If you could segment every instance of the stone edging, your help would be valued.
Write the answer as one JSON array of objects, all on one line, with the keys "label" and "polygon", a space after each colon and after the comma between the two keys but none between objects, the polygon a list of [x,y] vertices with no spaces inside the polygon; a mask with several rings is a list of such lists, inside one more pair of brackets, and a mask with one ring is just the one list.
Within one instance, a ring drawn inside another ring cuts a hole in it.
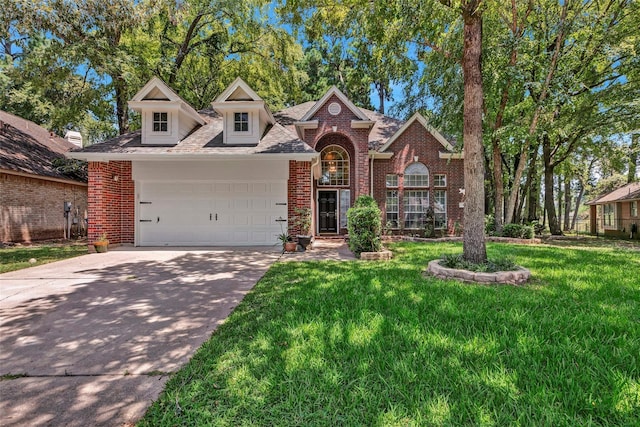
[{"label": "stone edging", "polygon": [[[386,240],[393,241],[399,240],[421,242],[463,242],[463,237],[451,237],[429,238],[425,238],[406,236],[391,236],[393,237],[385,236]],[[484,240],[492,242],[522,244],[541,244],[543,240],[539,238],[527,239],[521,239],[505,237],[490,236],[486,236]]]},{"label": "stone edging", "polygon": [[392,252],[388,250],[383,250],[379,252],[362,252],[360,255],[360,259],[363,260],[390,260],[392,257]]},{"label": "stone edging", "polygon": [[454,279],[469,282],[487,284],[498,283],[519,285],[527,282],[531,274],[529,270],[521,267],[515,271],[501,271],[493,273],[483,272],[474,272],[466,270],[461,270],[444,267],[439,264],[440,260],[433,260],[428,263],[426,272],[440,279]]}]

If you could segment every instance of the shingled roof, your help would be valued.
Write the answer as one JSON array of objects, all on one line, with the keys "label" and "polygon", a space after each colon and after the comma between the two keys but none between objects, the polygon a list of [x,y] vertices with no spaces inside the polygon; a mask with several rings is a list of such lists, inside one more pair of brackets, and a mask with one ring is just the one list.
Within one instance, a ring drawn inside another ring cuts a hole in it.
[{"label": "shingled roof", "polygon": [[593,205],[607,203],[627,201],[640,200],[640,182],[634,182],[626,185],[610,192],[600,196],[593,200],[586,203],[588,205]]},{"label": "shingled roof", "polygon": [[143,145],[141,141],[141,132],[137,131],[115,137],[102,143],[92,145],[81,150],[73,150],[86,153],[133,154],[210,154],[235,155],[258,154],[315,154],[314,150],[308,145],[297,137],[297,135],[278,123],[268,127],[257,145],[234,145],[224,144],[222,136],[223,128],[223,121],[221,116],[212,110],[200,110],[199,115],[204,119],[205,124],[197,128],[189,135],[175,145]]},{"label": "shingled roof", "polygon": [[73,144],[30,121],[0,110],[0,170],[17,172],[32,175],[74,181],[78,181],[58,172],[52,165],[53,160],[57,158],[64,158],[64,154],[74,148]]},{"label": "shingled roof", "polygon": [[[367,109],[359,108],[369,120],[374,121],[374,125],[369,134],[369,150],[377,150],[392,136],[396,133],[405,122]],[[283,110],[273,115],[278,122],[287,128],[292,132],[295,132],[295,128],[294,123],[301,120],[306,113],[316,104],[316,101],[309,101]]]}]

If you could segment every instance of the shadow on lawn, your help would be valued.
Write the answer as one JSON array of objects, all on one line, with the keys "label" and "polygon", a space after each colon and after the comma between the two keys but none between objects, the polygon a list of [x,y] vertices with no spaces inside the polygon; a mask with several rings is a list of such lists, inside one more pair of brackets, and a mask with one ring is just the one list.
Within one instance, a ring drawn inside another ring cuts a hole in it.
[{"label": "shadow on lawn", "polygon": [[[209,335],[226,317],[276,257],[259,252],[237,251],[220,256],[205,252],[189,253],[162,262],[146,261],[126,263],[97,270],[76,271],[77,282],[69,292],[57,292],[54,287],[50,296],[30,300],[12,307],[5,306],[0,309],[0,374],[26,374],[39,379],[39,388],[33,377],[1,382],[0,411],[3,425],[32,425],[44,423],[79,425],[86,423],[94,425],[112,425],[141,416],[149,401],[149,382],[133,382],[128,388],[108,379],[132,375],[161,375],[178,370]],[[96,386],[68,385],[63,393],[60,387],[48,385],[50,378],[59,377],[95,378]],[[29,389],[18,386],[20,381],[30,384]]]},{"label": "shadow on lawn", "polygon": [[[230,318],[199,351],[188,367],[170,381],[165,395],[154,405],[141,425],[193,423],[308,425],[451,424],[488,423],[581,424],[590,422],[623,423],[632,421],[640,406],[633,398],[633,384],[638,382],[637,361],[640,345],[637,339],[640,307],[637,284],[601,284],[597,278],[621,257],[609,253],[589,267],[590,254],[559,253],[553,249],[509,247],[516,257],[528,260],[543,285],[521,287],[464,285],[457,282],[424,279],[420,273],[437,251],[457,249],[450,245],[417,252],[401,247],[403,255],[388,264],[348,263],[311,263],[275,266]],[[556,278],[555,268],[567,270],[566,275],[582,275],[575,281]],[[619,312],[602,310],[602,306],[622,305]],[[421,263],[406,261],[422,257]]]}]

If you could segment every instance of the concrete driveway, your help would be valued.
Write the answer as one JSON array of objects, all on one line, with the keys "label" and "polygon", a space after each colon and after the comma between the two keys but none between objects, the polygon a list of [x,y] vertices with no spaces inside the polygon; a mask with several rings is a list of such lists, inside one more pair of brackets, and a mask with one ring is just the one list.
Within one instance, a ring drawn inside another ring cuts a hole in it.
[{"label": "concrete driveway", "polygon": [[132,249],[111,251],[105,254],[90,254],[72,259],[0,275],[0,376],[0,426],[64,425],[73,426],[101,425],[118,426],[137,421],[162,389],[169,375],[183,366],[280,255],[276,247],[239,249],[170,249],[152,250]]}]

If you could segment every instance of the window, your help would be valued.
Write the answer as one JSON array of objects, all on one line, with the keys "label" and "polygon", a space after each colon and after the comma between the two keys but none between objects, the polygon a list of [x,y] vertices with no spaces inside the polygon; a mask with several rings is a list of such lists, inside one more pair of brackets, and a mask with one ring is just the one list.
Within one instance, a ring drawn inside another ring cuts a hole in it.
[{"label": "window", "polygon": [[397,187],[398,185],[398,175],[394,174],[387,174],[386,177],[386,187]]},{"label": "window", "polygon": [[446,190],[434,190],[434,214],[435,228],[445,228],[447,222],[446,218],[447,204]]},{"label": "window", "polygon": [[606,204],[604,205],[603,206],[603,222],[605,227],[614,227],[615,225],[615,204]]},{"label": "window", "polygon": [[168,132],[168,113],[164,112],[153,112],[153,132]]},{"label": "window", "polygon": [[398,220],[399,207],[398,190],[387,190],[386,195],[386,223],[392,228],[398,228],[399,225]]},{"label": "window", "polygon": [[428,187],[429,183],[428,170],[424,164],[420,163],[412,163],[405,169],[404,174],[404,187]]},{"label": "window", "polygon": [[321,186],[348,186],[349,184],[350,171],[349,158],[347,152],[342,148],[338,146],[329,146],[321,151],[321,162],[322,174],[317,183]]},{"label": "window", "polygon": [[426,190],[406,190],[404,193],[404,227],[408,229],[414,229],[423,228],[426,222],[426,217],[429,204],[429,192]]},{"label": "window", "polygon": [[434,177],[434,187],[446,187],[446,175],[442,174],[435,174]]},{"label": "window", "polygon": [[343,189],[339,190],[340,196],[339,195],[340,205],[340,228],[347,228],[347,212],[350,207],[350,189]]},{"label": "window", "polygon": [[638,215],[638,201],[632,201],[630,204],[630,208],[631,216],[633,217],[637,217]]},{"label": "window", "polygon": [[234,132],[249,132],[249,113],[245,112],[235,112],[234,115]]}]

